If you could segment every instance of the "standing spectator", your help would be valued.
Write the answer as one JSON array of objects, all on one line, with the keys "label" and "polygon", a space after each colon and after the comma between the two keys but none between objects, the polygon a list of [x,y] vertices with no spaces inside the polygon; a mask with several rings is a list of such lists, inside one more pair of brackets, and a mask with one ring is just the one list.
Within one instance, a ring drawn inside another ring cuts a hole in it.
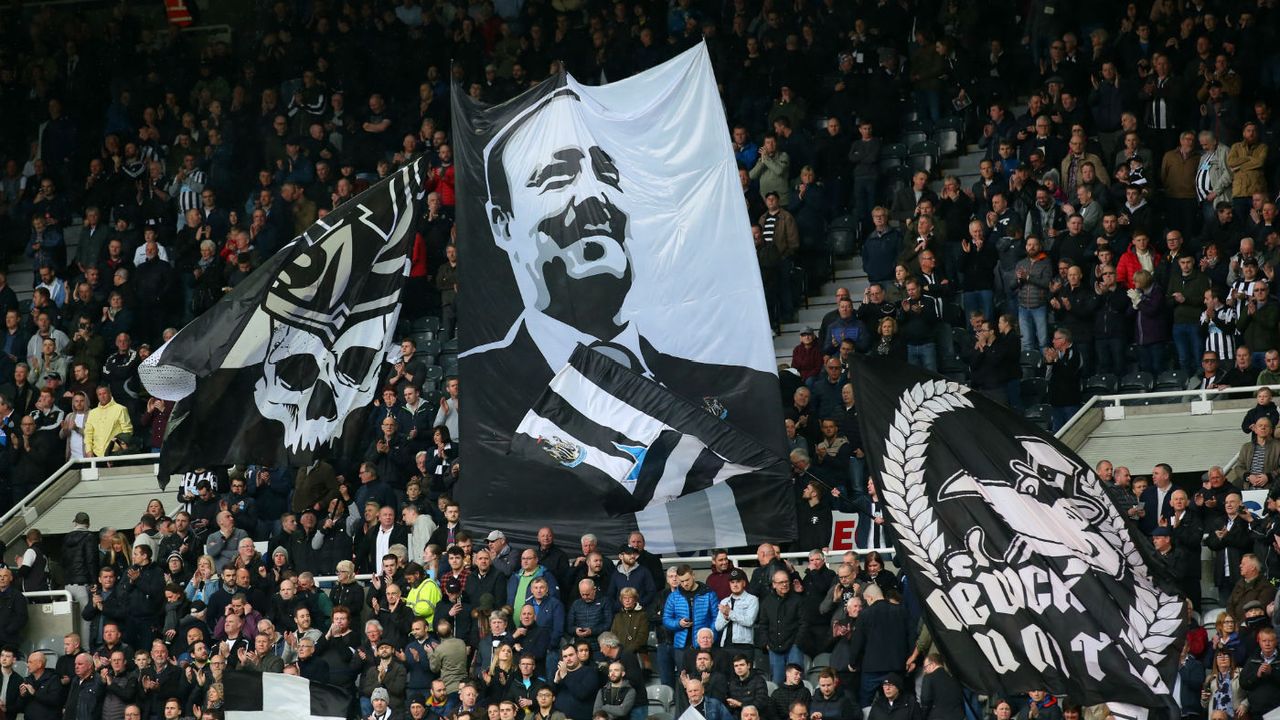
[{"label": "standing spectator", "polygon": [[764,628],[763,647],[768,652],[773,682],[780,684],[784,679],[787,663],[803,663],[803,655],[797,643],[803,621],[801,599],[792,593],[792,581],[789,571],[779,570],[771,574],[771,591],[760,600],[759,623]]},{"label": "standing spectator", "polygon": [[18,647],[22,642],[23,632],[28,620],[28,604],[19,587],[15,585],[13,572],[8,568],[0,567],[0,645],[7,648]]},{"label": "standing spectator", "polygon": [[793,215],[783,207],[781,195],[776,190],[764,193],[766,212],[759,217],[758,222],[761,228],[763,241],[776,248],[779,259],[775,284],[777,289],[778,305],[776,315],[780,322],[793,322],[794,309],[793,304],[791,274],[795,267],[793,258],[800,247],[800,238],[798,226]]},{"label": "standing spectator", "polygon": [[1269,148],[1259,137],[1259,127],[1256,122],[1250,121],[1244,124],[1241,140],[1231,146],[1227,154],[1226,163],[1232,175],[1232,187],[1233,207],[1237,216],[1244,217],[1249,215],[1251,198],[1254,193],[1267,193],[1267,183],[1264,171],[1267,161]]},{"label": "standing spectator", "polygon": [[85,453],[87,457],[101,457],[107,454],[108,449],[117,435],[132,432],[133,428],[127,409],[114,401],[111,389],[106,386],[99,386],[96,390],[98,405],[89,411],[86,419],[84,435],[85,439]]},{"label": "standing spectator", "polygon": [[750,179],[758,184],[760,195],[767,199],[768,193],[776,193],[779,206],[790,204],[791,185],[790,180],[790,167],[791,159],[787,153],[779,149],[777,137],[769,132],[765,137],[756,162],[749,172]]},{"label": "standing spectator", "polygon": [[1051,430],[1057,432],[1081,407],[1082,354],[1073,346],[1071,331],[1065,328],[1060,328],[1054,332],[1052,346],[1044,349],[1043,353],[1048,381],[1048,401],[1052,408],[1052,421]]},{"label": "standing spectator", "polygon": [[1017,290],[1018,312],[1018,323],[1022,332],[1022,351],[1038,351],[1049,344],[1048,313],[1048,300],[1051,280],[1054,272],[1052,262],[1043,250],[1039,238],[1028,237],[1025,244],[1026,256],[1015,265],[1015,286]]},{"label": "standing spectator", "polygon": [[672,638],[673,649],[681,650],[694,644],[694,639],[698,632],[704,628],[713,629],[717,609],[718,599],[714,592],[704,584],[696,580],[692,568],[686,563],[675,568],[679,586],[666,598],[662,613],[662,623]]}]

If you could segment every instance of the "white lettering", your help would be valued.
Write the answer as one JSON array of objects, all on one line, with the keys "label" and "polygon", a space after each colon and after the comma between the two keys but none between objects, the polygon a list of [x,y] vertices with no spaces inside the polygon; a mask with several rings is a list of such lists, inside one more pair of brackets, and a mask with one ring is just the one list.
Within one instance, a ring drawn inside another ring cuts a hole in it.
[{"label": "white lettering", "polygon": [[983,604],[983,594],[977,585],[970,583],[959,583],[951,588],[948,594],[959,614],[961,621],[967,626],[984,625],[990,616],[990,609]]},{"label": "white lettering", "polygon": [[1036,625],[1026,625],[1021,632],[1024,649],[1028,658],[1037,670],[1044,672],[1052,668],[1069,677],[1069,672],[1063,659],[1061,649],[1057,642]]},{"label": "white lettering", "polygon": [[997,571],[980,574],[977,580],[983,587],[994,612],[1002,614],[1013,614],[1024,607],[1022,584],[1016,573],[1013,569],[1007,567]]},{"label": "white lettering", "polygon": [[1099,658],[1099,652],[1114,642],[1106,633],[1101,633],[1096,638],[1084,633],[1079,633],[1072,641],[1071,646],[1072,650],[1083,655],[1084,660],[1088,673],[1094,681],[1101,681],[1104,677]]},{"label": "white lettering", "polygon": [[991,631],[976,631],[973,636],[975,641],[986,657],[994,670],[999,673],[1007,673],[1017,671],[1020,665],[1005,638],[997,632]]},{"label": "white lettering", "polygon": [[1025,598],[1028,608],[1037,613],[1041,613],[1052,605],[1053,600],[1051,591],[1049,574],[1041,568],[1029,565],[1020,568],[1018,572],[1025,590]]},{"label": "white lettering", "polygon": [[942,589],[935,589],[928,596],[926,603],[933,611],[936,618],[943,628],[953,631],[961,631],[964,627],[951,601]]}]

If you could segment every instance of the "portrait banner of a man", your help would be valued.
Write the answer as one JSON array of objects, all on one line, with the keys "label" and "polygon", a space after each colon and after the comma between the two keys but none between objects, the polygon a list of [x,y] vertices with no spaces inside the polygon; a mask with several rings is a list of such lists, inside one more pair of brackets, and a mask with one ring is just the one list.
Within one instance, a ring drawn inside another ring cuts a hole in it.
[{"label": "portrait banner of a man", "polygon": [[[700,45],[647,72],[605,86],[588,86],[563,73],[500,105],[486,106],[457,92],[453,106],[458,195],[460,362],[465,400],[459,408],[464,479],[455,492],[467,510],[470,527],[499,527],[521,540],[533,540],[539,526],[548,525],[566,536],[590,530],[617,545],[638,525],[634,516],[662,499],[617,503],[619,489],[587,484],[573,471],[580,449],[549,436],[540,445],[554,462],[537,462],[510,451],[515,431],[579,346],[586,346],[748,435],[778,457],[785,456],[774,355],[761,281],[723,110],[706,50]],[[781,477],[772,481],[734,482],[730,495],[749,495],[790,505]],[[745,517],[745,540],[786,539],[795,527],[758,529]],[[611,455],[636,462],[635,475],[647,456],[642,448],[612,448]]]}]

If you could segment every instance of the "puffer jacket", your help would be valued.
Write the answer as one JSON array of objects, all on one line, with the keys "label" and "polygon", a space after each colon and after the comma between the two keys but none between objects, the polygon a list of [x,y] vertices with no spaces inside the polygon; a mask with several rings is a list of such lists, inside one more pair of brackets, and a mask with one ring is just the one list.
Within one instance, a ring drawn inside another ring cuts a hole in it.
[{"label": "puffer jacket", "polygon": [[[718,599],[714,591],[699,581],[691,592],[678,588],[668,596],[664,605],[662,620],[663,625],[671,634],[673,647],[678,649],[693,645],[697,632],[704,627],[714,629],[714,619],[717,611]],[[688,628],[681,627],[680,621],[687,618],[692,620],[692,626]]]}]

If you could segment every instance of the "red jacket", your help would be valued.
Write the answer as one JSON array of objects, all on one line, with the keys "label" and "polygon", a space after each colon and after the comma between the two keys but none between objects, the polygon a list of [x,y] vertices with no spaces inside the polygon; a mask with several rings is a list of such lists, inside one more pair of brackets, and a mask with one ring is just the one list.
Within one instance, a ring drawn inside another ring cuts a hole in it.
[{"label": "red jacket", "polygon": [[455,166],[451,164],[450,166],[433,168],[431,172],[431,177],[428,187],[428,192],[438,192],[442,203],[445,207],[452,208],[456,205],[455,182]]},{"label": "red jacket", "polygon": [[[1133,276],[1143,268],[1135,250],[1131,247],[1121,257],[1117,263],[1116,269],[1117,275],[1117,284],[1126,290],[1133,288]],[[1163,259],[1163,254],[1152,248],[1151,252],[1153,269],[1158,267]]]},{"label": "red jacket", "polygon": [[823,369],[824,357],[822,350],[818,343],[814,342],[807,347],[802,343],[797,344],[793,351],[791,366],[800,372],[802,379],[806,380],[817,375]]}]

